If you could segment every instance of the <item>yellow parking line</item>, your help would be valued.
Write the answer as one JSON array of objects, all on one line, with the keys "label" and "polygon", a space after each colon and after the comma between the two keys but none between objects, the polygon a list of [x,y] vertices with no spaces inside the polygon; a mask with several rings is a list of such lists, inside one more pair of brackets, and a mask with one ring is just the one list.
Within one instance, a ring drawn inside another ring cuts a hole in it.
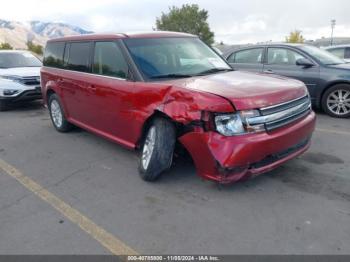
[{"label": "yellow parking line", "polygon": [[323,132],[331,133],[335,134],[346,135],[350,135],[350,132],[337,130],[329,129],[316,128],[316,131]]},{"label": "yellow parking line", "polygon": [[76,224],[84,231],[90,235],[95,239],[103,246],[107,249],[112,253],[116,255],[135,255],[138,253],[128,246],[122,241],[111,234],[96,224],[91,220],[50,192],[34,181],[28,177],[24,175],[18,170],[9,164],[4,161],[5,160],[0,159],[0,167],[5,173],[14,178],[19,182],[26,188],[34,193],[43,200],[49,204],[67,218],[71,221]]}]

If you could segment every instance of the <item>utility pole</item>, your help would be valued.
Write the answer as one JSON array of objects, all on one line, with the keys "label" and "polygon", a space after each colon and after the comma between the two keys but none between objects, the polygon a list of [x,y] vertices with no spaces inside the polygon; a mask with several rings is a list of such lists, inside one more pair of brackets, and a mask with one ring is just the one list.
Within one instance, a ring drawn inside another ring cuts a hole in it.
[{"label": "utility pole", "polygon": [[334,28],[336,24],[336,20],[334,19],[332,19],[331,22],[331,47],[333,44],[333,36]]}]

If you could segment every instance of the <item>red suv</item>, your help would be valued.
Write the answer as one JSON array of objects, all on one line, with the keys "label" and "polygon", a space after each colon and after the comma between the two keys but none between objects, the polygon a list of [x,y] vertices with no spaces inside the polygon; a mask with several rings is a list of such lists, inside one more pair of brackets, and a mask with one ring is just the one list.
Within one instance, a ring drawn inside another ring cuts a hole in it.
[{"label": "red suv", "polygon": [[315,127],[315,115],[311,108],[309,95],[304,84],[299,81],[277,76],[234,71],[219,55],[195,36],[181,33],[162,32],[150,33],[72,36],[48,41],[44,56],[44,66],[41,70],[42,92],[48,107],[54,127],[61,132],[67,132],[75,125],[113,141],[131,149],[141,149],[139,169],[142,178],[148,181],[155,180],[162,172],[171,167],[176,143],[183,145],[193,158],[198,174],[203,177],[224,183],[233,182],[249,176],[254,176],[268,171],[304,152],[310,145],[310,139]]}]

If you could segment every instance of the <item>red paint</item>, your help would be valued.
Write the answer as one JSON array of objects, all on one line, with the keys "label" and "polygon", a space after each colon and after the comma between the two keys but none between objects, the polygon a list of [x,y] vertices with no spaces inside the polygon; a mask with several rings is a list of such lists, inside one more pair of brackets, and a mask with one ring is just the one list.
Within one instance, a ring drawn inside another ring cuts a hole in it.
[{"label": "red paint", "polygon": [[[174,121],[182,125],[187,125],[195,121],[201,121],[206,112],[224,113],[239,110],[255,109],[285,102],[306,95],[306,87],[300,82],[279,77],[240,72],[230,72],[206,76],[188,78],[169,81],[147,82],[136,82],[65,70],[43,67],[41,71],[43,93],[45,102],[49,90],[56,92],[62,100],[66,118],[74,124],[130,148],[137,148],[146,121],[158,111],[166,115]],[[262,173],[268,171],[287,160],[300,154],[308,148],[309,144],[285,158],[258,169],[250,168],[251,164],[261,161],[267,156],[284,150],[294,145],[304,138],[311,135],[315,126],[315,116],[312,112],[307,117],[270,133],[266,132],[229,137],[225,137],[214,131],[206,131],[201,127],[197,127],[178,138],[187,149],[193,157],[199,175],[206,178],[222,182],[233,182],[245,177]],[[122,34],[116,35],[100,35],[74,36],[63,39],[65,40],[85,40],[118,39],[126,37]],[[148,37],[187,36],[187,34],[156,33],[134,35],[128,36],[142,38]],[[223,175],[223,169],[240,167],[239,172]]]}]

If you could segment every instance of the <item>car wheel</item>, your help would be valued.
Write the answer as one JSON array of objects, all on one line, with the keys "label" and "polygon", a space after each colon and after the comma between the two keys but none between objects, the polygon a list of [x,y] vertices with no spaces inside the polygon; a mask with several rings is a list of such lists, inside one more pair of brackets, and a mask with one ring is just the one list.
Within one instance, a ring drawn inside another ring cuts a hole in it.
[{"label": "car wheel", "polygon": [[160,176],[162,172],[170,168],[172,163],[173,154],[176,140],[176,133],[174,125],[170,121],[160,118],[156,118],[152,123],[148,129],[144,140],[141,152],[139,167],[140,176],[147,181],[154,181]]},{"label": "car wheel", "polygon": [[64,112],[60,101],[57,95],[56,94],[52,94],[49,98],[48,105],[49,110],[51,119],[53,124],[57,131],[62,132],[67,132],[71,130],[72,129],[72,125],[67,121],[64,115]]},{"label": "car wheel", "polygon": [[7,103],[6,105],[5,101],[0,101],[0,111],[6,111],[8,108]]},{"label": "car wheel", "polygon": [[322,100],[322,107],[325,112],[329,115],[333,117],[342,118],[346,118],[350,116],[350,86],[345,84],[337,84],[339,85],[335,85],[327,90],[324,94]]}]

